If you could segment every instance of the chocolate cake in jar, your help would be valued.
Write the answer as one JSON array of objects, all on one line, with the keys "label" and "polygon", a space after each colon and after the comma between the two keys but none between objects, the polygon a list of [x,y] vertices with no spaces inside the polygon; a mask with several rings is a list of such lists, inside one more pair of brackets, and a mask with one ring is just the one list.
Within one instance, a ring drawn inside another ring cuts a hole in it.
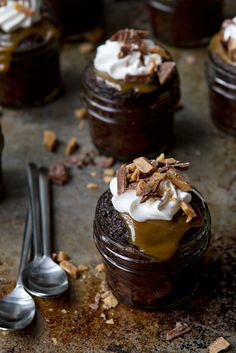
[{"label": "chocolate cake in jar", "polygon": [[0,198],[1,196],[3,191],[3,187],[2,170],[2,155],[4,144],[4,140],[2,132],[1,123],[0,124]]},{"label": "chocolate cake in jar", "polygon": [[61,85],[59,66],[60,32],[54,24],[44,17],[41,11],[41,0],[27,0],[23,1],[13,0],[7,0],[0,4],[0,103],[5,106],[12,107],[18,107],[35,106],[43,104],[51,100],[57,96],[60,91]]},{"label": "chocolate cake in jar", "polygon": [[94,226],[94,238],[97,248],[101,255],[105,266],[106,280],[109,287],[117,299],[121,302],[142,309],[155,309],[159,310],[175,307],[184,303],[193,296],[199,284],[204,264],[204,256],[209,244],[210,236],[210,214],[206,203],[201,195],[187,180],[183,172],[188,169],[190,163],[182,163],[172,158],[165,158],[164,153],[155,159],[149,160],[143,157],[136,158],[129,164],[123,164],[119,169],[116,177],[112,179],[109,189],[99,199],[96,208]]},{"label": "chocolate cake in jar", "polygon": [[104,27],[103,4],[103,0],[98,0],[90,2],[86,0],[44,0],[44,5],[45,3],[47,9],[50,13],[52,17],[61,28],[64,39],[69,41],[86,40],[90,40],[96,42],[100,41],[104,35]]},{"label": "chocolate cake in jar", "polygon": [[88,112],[91,135],[94,143],[102,153],[121,159],[134,158],[140,154],[151,155],[164,150],[171,144],[173,135],[174,114],[178,105],[180,97],[179,78],[176,65],[169,53],[149,38],[148,32],[139,30],[127,29],[116,33],[102,45],[98,47],[95,59],[85,69],[82,82],[82,95]]},{"label": "chocolate cake in jar", "polygon": [[225,20],[222,25],[221,31],[213,37],[208,49],[208,56],[206,64],[206,76],[208,84],[211,116],[215,124],[221,129],[231,134],[236,135],[236,18]]},{"label": "chocolate cake in jar", "polygon": [[150,16],[154,34],[161,41],[174,46],[194,46],[206,44],[214,33],[219,30],[223,17],[222,11],[223,5],[223,0],[146,0]]}]

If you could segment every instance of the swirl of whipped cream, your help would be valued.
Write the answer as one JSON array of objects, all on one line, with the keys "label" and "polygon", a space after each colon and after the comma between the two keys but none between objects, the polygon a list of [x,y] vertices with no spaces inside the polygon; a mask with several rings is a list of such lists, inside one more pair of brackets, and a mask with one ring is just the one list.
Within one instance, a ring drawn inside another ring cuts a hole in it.
[{"label": "swirl of whipped cream", "polygon": [[13,0],[8,0],[6,5],[0,7],[0,28],[2,31],[7,33],[21,28],[27,28],[31,26],[35,23],[41,20],[40,8],[41,4],[41,0],[23,0],[19,1]]},{"label": "swirl of whipped cream", "polygon": [[[116,80],[124,80],[127,75],[137,76],[142,75],[146,75],[150,74],[150,69],[153,64],[158,65],[162,64],[162,59],[160,55],[156,53],[149,53],[144,56],[144,61],[141,60],[141,53],[138,51],[133,51],[129,54],[123,58],[119,58],[119,54],[124,43],[122,42],[107,40],[104,44],[98,47],[95,59],[94,64],[96,70],[108,74],[112,78]],[[151,39],[145,39],[144,42],[148,50],[149,50],[157,46],[155,44]],[[133,44],[133,48],[137,50],[137,44]]]},{"label": "swirl of whipped cream", "polygon": [[190,202],[192,198],[191,194],[183,191],[178,188],[172,184],[170,180],[163,180],[160,184],[160,190],[164,191],[162,199],[153,199],[151,198],[144,203],[140,203],[141,197],[137,196],[135,190],[128,190],[122,194],[118,196],[117,187],[117,179],[116,177],[111,180],[110,184],[110,188],[112,195],[112,203],[114,207],[118,212],[122,213],[126,213],[130,215],[135,221],[139,222],[143,222],[149,220],[162,220],[171,221],[176,213],[180,210],[180,202],[182,201],[188,203]]},{"label": "swirl of whipped cream", "polygon": [[223,41],[226,42],[231,38],[236,39],[236,18],[235,16],[232,20],[228,20],[224,21],[223,26]]}]

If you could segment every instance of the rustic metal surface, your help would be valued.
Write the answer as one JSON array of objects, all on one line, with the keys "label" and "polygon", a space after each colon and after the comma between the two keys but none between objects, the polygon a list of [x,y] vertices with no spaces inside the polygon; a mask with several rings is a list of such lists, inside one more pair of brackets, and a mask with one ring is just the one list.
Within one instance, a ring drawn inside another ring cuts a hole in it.
[{"label": "rustic metal surface", "polygon": [[[75,263],[89,264],[90,269],[77,280],[71,281],[70,292],[62,297],[49,300],[37,299],[37,315],[30,327],[21,332],[0,332],[0,353],[62,353],[66,352],[95,353],[109,352],[120,353],[205,353],[210,342],[220,336],[225,337],[231,344],[231,349],[227,352],[236,353],[235,321],[236,259],[235,248],[236,210],[236,150],[235,139],[217,130],[209,118],[207,90],[204,78],[205,49],[181,50],[174,49],[173,53],[178,63],[182,81],[182,100],[184,108],[176,114],[175,142],[169,154],[191,162],[192,166],[189,174],[193,183],[204,195],[209,205],[212,215],[212,238],[202,283],[196,296],[187,306],[168,312],[148,312],[136,310],[121,305],[109,311],[108,318],[114,317],[114,325],[107,325],[100,316],[101,312],[95,312],[87,306],[93,302],[103,275],[97,274],[93,267],[101,261],[92,240],[92,222],[97,198],[107,188],[102,179],[91,177],[90,173],[95,170],[102,177],[102,170],[95,166],[91,166],[81,170],[73,169],[71,182],[63,187],[53,187],[54,201],[55,250],[63,249],[71,255]],[[62,98],[40,109],[16,111],[4,110],[2,122],[6,143],[3,160],[6,197],[0,204],[0,297],[12,288],[16,276],[27,205],[25,179],[25,167],[27,162],[34,161],[41,165],[48,165],[52,162],[63,160],[66,141],[73,136],[77,136],[81,145],[91,147],[87,126],[83,130],[78,130],[78,122],[73,115],[73,110],[80,105],[79,97],[80,77],[83,68],[89,58],[78,53],[78,46],[65,46],[62,56],[62,70],[66,93]],[[127,26],[146,27],[147,17],[143,9],[141,1],[119,1],[106,0],[110,33],[118,28]],[[53,129],[61,141],[58,151],[53,154],[46,151],[42,145],[42,137],[44,129]],[[175,326],[176,320],[188,323],[192,330],[184,336],[176,339],[171,343],[166,341],[166,333]],[[91,181],[96,182],[100,187],[96,190],[86,190],[86,184]]]}]

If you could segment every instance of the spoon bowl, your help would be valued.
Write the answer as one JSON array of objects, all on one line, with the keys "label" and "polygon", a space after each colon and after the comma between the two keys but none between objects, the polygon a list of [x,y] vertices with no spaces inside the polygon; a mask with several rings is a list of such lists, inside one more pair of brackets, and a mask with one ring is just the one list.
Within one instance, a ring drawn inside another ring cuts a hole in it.
[{"label": "spoon bowl", "polygon": [[20,284],[15,287],[13,291],[0,300],[0,329],[5,330],[20,330],[24,328],[30,324],[33,319],[35,315],[35,304],[32,298],[25,290],[23,286]]},{"label": "spoon bowl", "polygon": [[40,297],[48,297],[57,296],[65,292],[68,288],[68,279],[66,274],[64,270],[58,265],[48,256],[44,256],[35,258],[32,262],[27,265],[22,274],[22,280],[28,292],[29,292],[33,295]]}]

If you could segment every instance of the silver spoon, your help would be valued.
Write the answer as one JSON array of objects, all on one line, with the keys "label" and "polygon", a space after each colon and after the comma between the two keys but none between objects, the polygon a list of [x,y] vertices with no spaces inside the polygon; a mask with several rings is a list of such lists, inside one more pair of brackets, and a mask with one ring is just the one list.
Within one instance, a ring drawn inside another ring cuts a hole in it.
[{"label": "silver spoon", "polygon": [[[51,259],[51,255],[50,232],[51,228],[50,217],[50,206],[48,172],[44,169],[40,169],[40,174],[38,179],[38,170],[35,164],[29,164],[27,169],[30,195],[33,225],[34,245],[35,256],[31,262],[27,265],[22,274],[22,278],[25,288],[32,294],[39,297],[48,297],[60,295],[68,289],[68,279],[64,270]],[[40,209],[41,211],[42,229],[40,229]],[[42,235],[42,239],[43,249],[42,249],[40,240]],[[40,196],[39,193],[39,188],[40,190]]]},{"label": "silver spoon", "polygon": [[13,291],[4,297],[0,301],[0,329],[5,330],[19,330],[24,328],[30,324],[33,319],[35,315],[35,304],[32,298],[25,290],[22,283],[22,272],[26,264],[30,248],[31,243],[32,227],[32,223],[30,213],[28,213],[25,228],[22,246],[20,263],[19,268],[19,272],[17,281],[16,286]]}]

